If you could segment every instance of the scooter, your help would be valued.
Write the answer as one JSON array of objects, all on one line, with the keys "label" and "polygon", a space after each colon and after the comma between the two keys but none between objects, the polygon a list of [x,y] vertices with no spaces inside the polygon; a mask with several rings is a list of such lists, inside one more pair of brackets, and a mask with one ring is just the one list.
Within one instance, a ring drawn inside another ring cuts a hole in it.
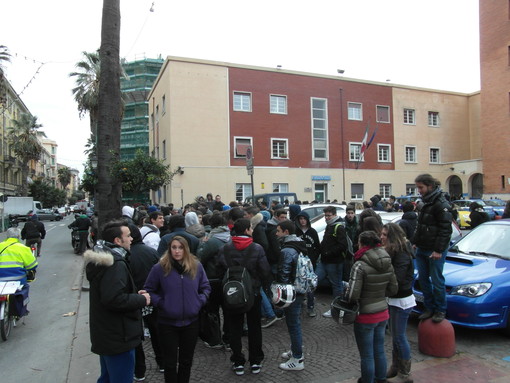
[{"label": "scooter", "polygon": [[80,236],[79,232],[76,228],[72,228],[71,235],[71,243],[73,247],[73,250],[75,254],[79,254],[80,250]]}]

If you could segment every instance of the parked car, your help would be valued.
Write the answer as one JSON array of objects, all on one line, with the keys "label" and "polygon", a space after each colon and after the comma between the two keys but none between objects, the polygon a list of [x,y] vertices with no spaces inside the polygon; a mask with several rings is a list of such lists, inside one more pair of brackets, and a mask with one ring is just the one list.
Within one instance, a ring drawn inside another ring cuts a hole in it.
[{"label": "parked car", "polygon": [[506,204],[506,202],[500,199],[491,199],[487,200],[484,200],[485,204],[492,207],[496,215],[497,215],[500,219],[503,214]]},{"label": "parked car", "polygon": [[[453,324],[465,327],[480,329],[501,329],[510,336],[510,312],[509,308],[510,296],[510,220],[504,219],[502,220],[490,221],[478,226],[452,246],[448,252],[443,272],[446,284],[447,306],[446,318]],[[423,310],[423,294],[416,279],[413,289],[418,304],[416,311]]]},{"label": "parked car", "polygon": [[332,206],[336,207],[337,215],[343,218],[346,214],[347,205],[336,204],[332,203],[331,204],[323,203],[318,203],[314,204],[310,204],[300,205],[301,212],[305,212],[309,215],[310,219],[312,219],[322,214],[323,214],[323,209],[328,206]]},{"label": "parked car", "polygon": [[60,217],[65,218],[67,214],[66,209],[66,207],[59,207],[57,210],[57,212],[62,216]]},{"label": "parked car", "polygon": [[[381,217],[383,224],[390,223],[390,222],[397,223],[402,219],[403,212],[377,212]],[[452,235],[450,241],[451,245],[452,244],[458,241],[462,237],[462,233],[460,228],[456,221],[452,221]]]},{"label": "parked car", "polygon": [[42,220],[59,221],[63,218],[62,217],[59,213],[55,213],[53,209],[41,209],[43,210],[38,210],[34,213],[37,215],[38,219],[42,221]]},{"label": "parked car", "polygon": [[458,211],[469,211],[469,207],[471,203],[476,202],[479,204],[483,207],[484,211],[488,213],[491,220],[494,220],[496,215],[494,211],[492,206],[487,205],[483,200],[479,199],[466,199],[462,200],[458,200],[452,201],[452,205],[453,203],[457,210]]}]

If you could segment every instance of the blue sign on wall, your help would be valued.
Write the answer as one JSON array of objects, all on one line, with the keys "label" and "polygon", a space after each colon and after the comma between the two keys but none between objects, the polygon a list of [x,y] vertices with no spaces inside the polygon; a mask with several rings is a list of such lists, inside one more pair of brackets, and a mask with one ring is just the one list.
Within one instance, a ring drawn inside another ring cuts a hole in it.
[{"label": "blue sign on wall", "polygon": [[314,176],[312,174],[312,181],[331,181],[331,176],[320,176],[322,175]]}]

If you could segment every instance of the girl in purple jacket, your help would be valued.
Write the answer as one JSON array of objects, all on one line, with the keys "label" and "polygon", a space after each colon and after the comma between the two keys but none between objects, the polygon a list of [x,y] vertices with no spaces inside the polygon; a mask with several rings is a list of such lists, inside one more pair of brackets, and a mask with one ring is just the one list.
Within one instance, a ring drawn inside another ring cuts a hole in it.
[{"label": "girl in purple jacket", "polygon": [[160,341],[163,352],[163,361],[165,382],[189,382],[195,346],[198,338],[199,330],[199,312],[206,302],[210,293],[210,285],[202,266],[196,257],[190,252],[187,240],[180,236],[175,236],[171,241],[168,249],[162,257],[159,263],[154,266],[146,280],[144,288],[150,294],[152,303],[158,312],[158,328]]}]

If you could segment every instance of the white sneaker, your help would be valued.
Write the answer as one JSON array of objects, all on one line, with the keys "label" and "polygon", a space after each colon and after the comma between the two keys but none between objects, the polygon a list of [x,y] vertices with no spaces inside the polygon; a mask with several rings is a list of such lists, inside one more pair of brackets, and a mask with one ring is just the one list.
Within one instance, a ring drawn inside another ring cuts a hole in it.
[{"label": "white sneaker", "polygon": [[323,313],[322,316],[326,318],[330,318],[332,317],[331,310],[327,310],[329,311]]},{"label": "white sneaker", "polygon": [[291,357],[287,362],[279,364],[279,368],[280,368],[284,370],[292,370],[296,371],[303,370],[304,368],[304,358],[298,359]]},{"label": "white sneaker", "polygon": [[284,351],[281,355],[281,358],[286,359],[290,359],[292,356],[292,351],[290,350],[285,352]]}]

